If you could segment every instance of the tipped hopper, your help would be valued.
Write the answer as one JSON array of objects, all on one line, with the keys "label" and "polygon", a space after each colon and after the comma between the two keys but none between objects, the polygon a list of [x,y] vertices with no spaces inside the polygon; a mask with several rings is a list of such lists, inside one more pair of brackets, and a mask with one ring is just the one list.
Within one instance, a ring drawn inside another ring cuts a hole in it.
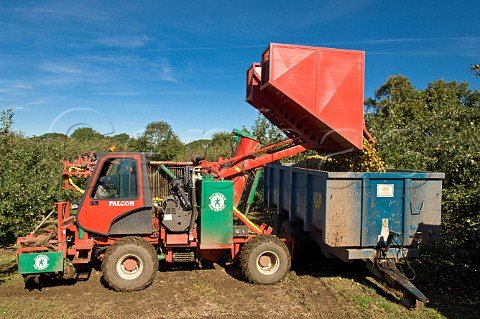
[{"label": "tipped hopper", "polygon": [[254,64],[247,72],[247,101],[261,112],[270,122],[278,127],[290,138],[300,138],[299,143],[305,143],[307,148],[324,151],[341,151],[362,148],[363,126],[364,52],[359,51],[332,49],[280,44],[270,44],[263,54],[261,64]]}]

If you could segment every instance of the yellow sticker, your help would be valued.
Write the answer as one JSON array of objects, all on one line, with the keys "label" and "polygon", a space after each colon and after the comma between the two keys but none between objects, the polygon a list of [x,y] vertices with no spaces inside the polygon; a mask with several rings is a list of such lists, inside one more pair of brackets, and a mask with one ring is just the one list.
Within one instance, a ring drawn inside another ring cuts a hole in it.
[{"label": "yellow sticker", "polygon": [[237,172],[241,172],[241,168],[240,168],[236,166],[234,168]]}]

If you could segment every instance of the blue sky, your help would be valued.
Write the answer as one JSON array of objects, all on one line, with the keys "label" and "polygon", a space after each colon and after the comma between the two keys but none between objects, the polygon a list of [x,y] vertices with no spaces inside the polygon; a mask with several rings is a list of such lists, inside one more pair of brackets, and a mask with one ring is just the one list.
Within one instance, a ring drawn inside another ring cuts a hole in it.
[{"label": "blue sky", "polygon": [[252,62],[258,62],[263,51],[270,42],[362,50],[366,52],[365,97],[372,97],[375,91],[390,75],[401,74],[409,77],[415,87],[422,89],[430,82],[437,79],[468,81],[471,88],[480,88],[480,81],[469,73],[469,64],[480,63],[480,1],[376,1],[372,0],[238,1],[56,1],[0,1],[0,109],[14,108],[14,129],[30,136],[49,132],[72,133],[76,127],[90,127],[104,134],[128,133],[133,136],[139,135],[150,121],[167,121],[184,142],[210,137],[211,133],[231,130],[242,125],[250,127],[257,116],[256,110],[245,102],[245,72]]}]

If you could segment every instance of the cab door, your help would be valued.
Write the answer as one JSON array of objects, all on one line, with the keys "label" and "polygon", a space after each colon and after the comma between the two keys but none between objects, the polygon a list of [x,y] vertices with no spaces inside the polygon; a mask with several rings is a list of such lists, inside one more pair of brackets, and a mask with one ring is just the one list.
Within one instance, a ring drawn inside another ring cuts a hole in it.
[{"label": "cab door", "polygon": [[[146,167],[141,154],[127,153],[108,153],[99,158],[90,182],[77,215],[77,223],[84,229],[90,232],[104,235],[115,234],[135,234],[151,232],[152,226],[151,212],[145,201],[143,187],[146,174],[141,173]],[[145,187],[149,188],[147,179]]]}]

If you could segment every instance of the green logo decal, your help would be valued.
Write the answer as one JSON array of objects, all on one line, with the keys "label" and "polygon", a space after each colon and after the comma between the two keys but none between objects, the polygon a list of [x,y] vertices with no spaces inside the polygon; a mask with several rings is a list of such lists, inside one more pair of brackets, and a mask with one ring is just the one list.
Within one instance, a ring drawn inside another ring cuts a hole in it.
[{"label": "green logo decal", "polygon": [[210,201],[209,208],[213,211],[218,212],[223,210],[227,206],[225,205],[226,197],[221,193],[214,193],[209,197]]},{"label": "green logo decal", "polygon": [[39,255],[35,257],[33,267],[37,270],[42,271],[40,270],[44,270],[49,267],[49,262],[48,264],[49,258],[49,257],[45,255]]}]

